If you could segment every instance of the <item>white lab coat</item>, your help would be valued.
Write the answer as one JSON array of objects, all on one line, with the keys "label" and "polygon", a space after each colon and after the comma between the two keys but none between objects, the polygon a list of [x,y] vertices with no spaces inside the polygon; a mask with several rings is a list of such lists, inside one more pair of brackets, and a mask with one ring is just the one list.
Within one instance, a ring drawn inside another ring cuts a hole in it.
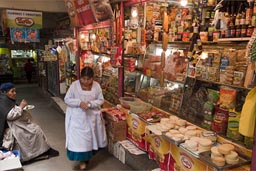
[{"label": "white lab coat", "polygon": [[[107,146],[107,142],[106,131],[103,118],[100,109],[101,105],[105,102],[102,94],[102,90],[100,86],[97,82],[93,81],[92,89],[89,91],[82,90],[79,80],[75,80],[72,84],[66,94],[64,100],[67,105],[66,115],[65,120],[66,142],[66,148],[74,152],[85,152],[93,150],[98,150],[98,148],[103,148]],[[84,110],[80,107],[80,101],[90,102],[91,104],[90,109]]]}]

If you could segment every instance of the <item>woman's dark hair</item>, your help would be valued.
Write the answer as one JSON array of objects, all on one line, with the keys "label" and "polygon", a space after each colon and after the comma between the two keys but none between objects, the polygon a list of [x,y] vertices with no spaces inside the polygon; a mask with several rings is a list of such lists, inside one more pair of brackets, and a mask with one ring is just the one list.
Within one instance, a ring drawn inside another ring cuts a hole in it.
[{"label": "woman's dark hair", "polygon": [[88,67],[84,67],[81,71],[81,77],[82,77],[86,76],[90,78],[94,77],[94,72],[92,68],[87,66]]}]

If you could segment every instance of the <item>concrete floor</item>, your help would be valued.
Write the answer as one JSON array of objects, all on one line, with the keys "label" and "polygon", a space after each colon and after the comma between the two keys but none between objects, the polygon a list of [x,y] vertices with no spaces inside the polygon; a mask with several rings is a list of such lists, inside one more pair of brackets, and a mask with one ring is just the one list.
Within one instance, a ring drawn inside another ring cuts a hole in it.
[{"label": "concrete floor", "polygon": [[[56,157],[31,163],[23,166],[24,171],[71,171],[74,163],[68,160],[66,156],[65,143],[65,128],[64,124],[65,116],[63,112],[59,109],[48,93],[44,91],[36,84],[16,84],[18,102],[23,98],[27,100],[29,104],[35,105],[35,108],[31,110],[32,115],[35,122],[39,124],[45,133],[49,143],[52,147],[60,152],[60,156]],[[132,170],[128,166],[123,164],[111,154],[107,150],[103,150],[93,157],[88,166],[88,170],[112,170],[110,171],[119,170]]]}]

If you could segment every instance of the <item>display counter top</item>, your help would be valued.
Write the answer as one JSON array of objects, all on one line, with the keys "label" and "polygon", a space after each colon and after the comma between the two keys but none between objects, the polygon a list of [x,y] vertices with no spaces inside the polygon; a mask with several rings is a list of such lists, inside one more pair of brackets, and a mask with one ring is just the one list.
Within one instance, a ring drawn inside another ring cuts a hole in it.
[{"label": "display counter top", "polygon": [[[129,109],[126,109],[122,108],[122,111],[126,112],[126,115],[128,115],[134,119],[127,119],[127,122],[131,121],[133,123],[128,123],[128,132],[130,129],[134,131],[130,137],[137,137],[134,141],[135,143],[136,141],[139,146],[138,140],[143,139],[144,139],[143,136],[152,135],[163,137],[163,139],[169,143],[170,143],[170,146],[175,146],[176,150],[176,152],[171,154],[175,155],[175,153],[179,153],[179,155],[183,155],[184,152],[192,161],[196,161],[196,163],[202,167],[208,167],[213,169],[217,168],[213,165],[209,165],[210,162],[206,162],[200,158],[199,152],[197,156],[198,157],[196,157],[180,147],[180,143],[176,143],[173,139],[167,138],[166,134],[167,130],[162,134],[156,134],[149,129],[149,127],[155,124],[161,124],[159,122],[157,123],[149,123],[144,120],[146,119],[141,118],[139,114],[135,114],[130,112]],[[246,160],[242,162],[241,162],[233,167],[232,165],[227,165],[227,164],[224,166],[228,166],[227,171],[229,168],[236,169],[242,168],[246,170],[250,170],[250,161],[252,154],[252,150],[248,149],[225,138],[218,135],[217,136],[217,142],[212,145],[214,146],[217,144],[232,144],[234,147],[236,152],[245,156]],[[161,112],[161,113],[166,115],[167,116],[176,116],[155,107],[152,107],[151,112],[154,111]],[[187,126],[194,127],[199,131],[208,131],[191,123],[187,122]],[[174,157],[176,160],[180,160],[180,158],[176,156]],[[144,130],[144,134],[141,134],[140,130]],[[217,170],[221,170],[222,167],[218,167]],[[176,129],[175,131],[173,127],[174,132],[178,130]],[[136,129],[134,126],[135,123],[136,127]],[[140,138],[137,136],[141,136],[141,138]],[[207,151],[210,152],[210,149]],[[140,122],[138,122],[139,118]],[[137,121],[136,123],[135,121],[136,119]],[[129,128],[129,126],[131,127],[133,128]],[[141,127],[145,127],[144,129]],[[138,130],[136,130],[137,127]],[[182,163],[182,161],[179,162]]]}]

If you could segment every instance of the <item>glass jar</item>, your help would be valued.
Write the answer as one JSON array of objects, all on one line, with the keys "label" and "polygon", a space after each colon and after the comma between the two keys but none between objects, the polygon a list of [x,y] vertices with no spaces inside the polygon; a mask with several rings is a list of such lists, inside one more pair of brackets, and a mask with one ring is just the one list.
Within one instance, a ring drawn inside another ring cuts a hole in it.
[{"label": "glass jar", "polygon": [[249,26],[247,30],[246,36],[249,37],[251,37],[253,32],[254,28],[253,26]]},{"label": "glass jar", "polygon": [[241,32],[241,37],[246,37],[247,33],[247,25],[242,25]]},{"label": "glass jar", "polygon": [[236,37],[241,37],[241,26],[239,25],[237,26],[236,27]]}]

